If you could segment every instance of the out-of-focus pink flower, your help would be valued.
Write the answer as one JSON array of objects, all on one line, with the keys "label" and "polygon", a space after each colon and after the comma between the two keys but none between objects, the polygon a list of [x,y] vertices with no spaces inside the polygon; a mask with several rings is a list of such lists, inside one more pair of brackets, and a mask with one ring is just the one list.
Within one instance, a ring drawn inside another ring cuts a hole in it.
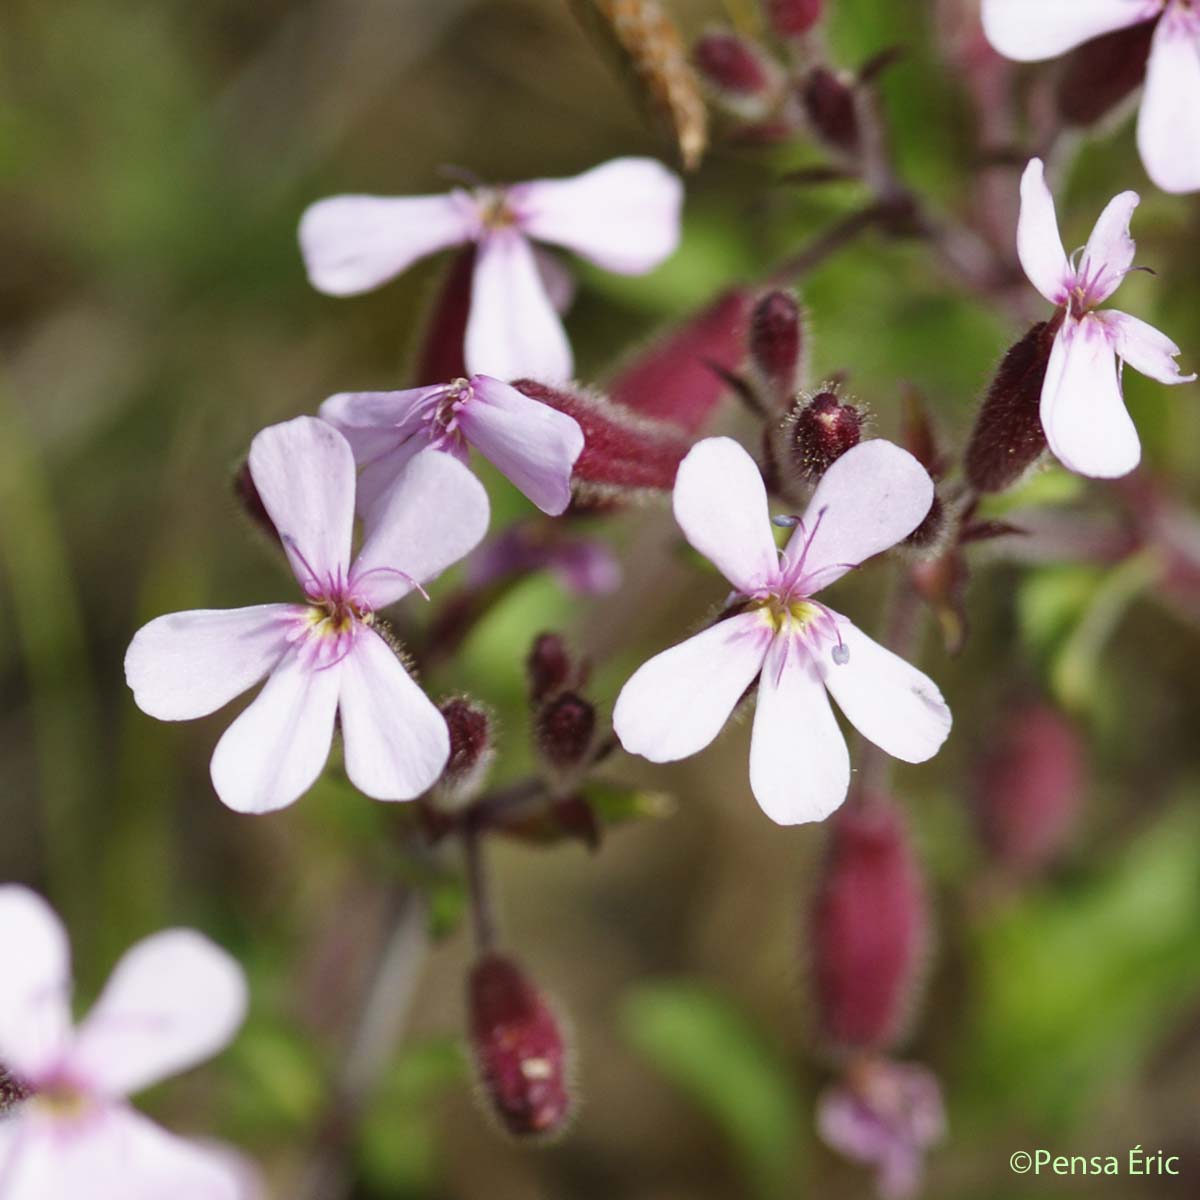
[{"label": "out-of-focus pink flower", "polygon": [[905,1200],[919,1191],[925,1152],[945,1137],[946,1123],[940,1088],[936,1077],[927,1069],[916,1064],[871,1060],[854,1064],[843,1081],[828,1088],[817,1101],[817,1130],[826,1145],[853,1160],[875,1168],[878,1193],[886,1200]]},{"label": "out-of-focus pink flower", "polygon": [[826,696],[827,689],[852,724],[883,750],[905,761],[921,762],[935,754],[950,730],[951,716],[936,686],[927,677],[862,633],[846,618],[811,597],[860,563],[900,541],[921,523],[933,500],[933,481],[909,453],[881,439],[859,444],[837,460],[822,478],[781,559],[772,536],[765,488],[756,464],[741,446],[726,437],[700,441],[680,465],[674,493],[674,514],[690,544],[719,568],[735,588],[736,612],[643,665],[624,686],[614,709],[614,728],[625,749],[656,762],[675,761],[700,751],[714,739],[749,686],[759,680],[750,762],[750,786],[765,813],[782,825],[823,819],[843,802],[850,779],[849,754]]},{"label": "out-of-focus pink flower", "polygon": [[1018,61],[1034,61],[1055,57],[1098,36],[1150,21],[1157,21],[1150,48],[1137,134],[1140,154],[1149,177],[1164,191],[1180,193],[1200,190],[1200,12],[1190,0],[1068,0],[983,0],[982,17],[987,38],[1000,53]]},{"label": "out-of-focus pink flower", "polygon": [[1182,376],[1174,359],[1181,351],[1166,335],[1139,319],[1116,310],[1096,311],[1116,290],[1132,267],[1136,246],[1129,233],[1130,218],[1141,198],[1130,190],[1115,197],[1102,212],[1083,251],[1068,260],[1060,238],[1053,198],[1046,184],[1041,159],[1031,159],[1022,177],[1017,243],[1019,256],[1027,277],[1044,297],[1064,310],[1064,319],[1054,340],[1041,393],[1040,414],[1049,447],[1067,468],[1083,475],[1108,479],[1129,473],[1140,461],[1140,441],[1124,404],[1120,371],[1125,363],[1163,384],[1189,383],[1196,375]]},{"label": "out-of-focus pink flower", "polygon": [[342,431],[363,471],[358,483],[358,508],[370,518],[416,454],[427,448],[448,452],[465,461],[472,445],[544,512],[559,516],[571,501],[571,471],[584,447],[584,435],[575,419],[491,377],[480,375],[446,384],[392,392],[343,393],[328,398],[320,408],[321,417]]},{"label": "out-of-focus pink flower", "polygon": [[621,565],[609,544],[597,539],[564,534],[558,526],[547,532],[530,522],[516,524],[482,545],[469,559],[466,567],[468,584],[480,588],[514,575],[521,575],[540,570],[548,570],[565,590],[579,596],[611,594],[621,583]]},{"label": "out-of-focus pink flower", "polygon": [[507,380],[524,375],[559,383],[572,375],[572,353],[531,240],[562,246],[610,271],[637,276],[654,268],[674,252],[679,240],[682,187],[680,179],[653,159],[618,158],[572,178],[535,181],[494,188],[457,189],[447,195],[398,198],[352,195],[328,198],[309,207],[299,225],[300,244],[312,286],[330,295],[347,296],[375,289],[426,255],[456,245],[475,243],[471,302],[465,337],[466,367],[472,373],[486,373]]},{"label": "out-of-focus pink flower", "polygon": [[126,678],[142,711],[165,721],[207,716],[267,676],[266,686],[223,735],[212,758],[211,775],[219,798],[236,811],[265,813],[291,804],[315,782],[327,760],[336,716],[340,717],[347,775],[359,791],[379,800],[407,800],[426,790],[440,774],[450,753],[445,721],[374,626],[376,610],[394,603],[462,557],[480,541],[488,523],[488,503],[482,484],[450,454],[424,454],[411,463],[352,563],[350,557],[355,508],[355,463],[349,443],[334,427],[313,417],[300,417],[259,432],[249,452],[249,472],[305,595],[305,603],[177,613],[155,619],[136,634],[125,657]]},{"label": "out-of-focus pink flower", "polygon": [[0,1121],[0,1194],[6,1200],[237,1200],[245,1196],[244,1171],[232,1168],[228,1152],[174,1136],[130,1107],[126,1097],[213,1056],[228,1044],[243,1021],[247,1002],[245,979],[239,966],[221,949],[196,932],[179,928],[162,932],[134,945],[118,964],[98,1002],[79,1026],[72,1027],[69,948],[65,930],[49,906],[26,887],[0,886],[0,953],[6,968],[0,996],[0,1059],[21,1082],[27,1096]]}]

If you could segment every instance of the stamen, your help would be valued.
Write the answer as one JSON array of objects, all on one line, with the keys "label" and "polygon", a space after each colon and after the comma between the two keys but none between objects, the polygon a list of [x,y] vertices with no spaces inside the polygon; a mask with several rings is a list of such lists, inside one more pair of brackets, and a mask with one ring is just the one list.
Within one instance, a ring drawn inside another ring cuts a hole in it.
[{"label": "stamen", "polygon": [[382,566],[378,566],[355,577],[355,587],[370,576],[378,574],[390,574],[398,576],[406,582],[415,590],[419,592],[426,601],[430,601],[430,596],[419,581],[407,573],[397,568]]},{"label": "stamen", "polygon": [[308,573],[309,579],[304,585],[305,593],[311,595],[320,595],[320,581],[317,574],[303,553],[294,537],[285,533],[281,538],[282,544],[297,558]]},{"label": "stamen", "polygon": [[[823,506],[818,513],[812,531],[806,535],[801,555],[791,575],[792,584],[798,582],[803,573],[803,569],[814,538],[819,530],[823,519],[828,510],[828,506]],[[800,529],[804,531],[804,523],[802,519],[798,524]]]},{"label": "stamen", "polygon": [[802,523],[801,519],[798,515],[781,514],[771,517],[771,521],[774,526],[781,528],[793,528]]}]

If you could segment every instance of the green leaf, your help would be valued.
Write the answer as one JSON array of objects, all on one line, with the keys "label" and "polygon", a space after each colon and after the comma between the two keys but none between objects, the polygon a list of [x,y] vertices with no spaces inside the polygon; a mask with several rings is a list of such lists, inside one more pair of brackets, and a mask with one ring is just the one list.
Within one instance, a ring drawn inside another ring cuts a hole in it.
[{"label": "green leaf", "polygon": [[604,825],[611,826],[644,819],[663,819],[672,815],[676,809],[676,803],[673,797],[667,793],[648,790],[601,779],[593,779],[585,783],[580,790],[580,794],[592,808],[599,821]]}]

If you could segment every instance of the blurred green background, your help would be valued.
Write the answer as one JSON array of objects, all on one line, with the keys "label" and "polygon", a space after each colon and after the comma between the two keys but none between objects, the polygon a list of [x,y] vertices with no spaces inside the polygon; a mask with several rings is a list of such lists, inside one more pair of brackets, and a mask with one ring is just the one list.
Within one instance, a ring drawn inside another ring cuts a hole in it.
[{"label": "blurred green background", "polygon": [[[228,1137],[263,1163],[283,1195],[301,1159],[380,916],[376,841],[392,814],[330,783],[280,815],[249,819],[224,810],[208,785],[208,756],[229,715],[171,727],[138,712],[121,679],[125,645],[145,619],[176,608],[235,606],[282,598],[291,581],[236,510],[229,481],[255,430],[347,389],[398,387],[439,262],[425,262],[368,297],[333,301],[307,287],[294,236],[304,205],[339,190],[403,194],[444,189],[444,163],[500,180],[573,173],[620,153],[671,155],[565,5],[554,0],[71,0],[7,0],[0,12],[0,564],[1,571],[0,874],[43,889],[70,922],[84,999],[131,940],[170,923],[197,924],[233,949],[253,978],[254,1013],[238,1044],[217,1063],[158,1091],[146,1105],[181,1129]],[[929,1197],[1195,1195],[1200,1182],[1200,630],[1156,604],[1154,576],[1113,579],[1112,568],[995,564],[976,571],[967,651],[952,661],[929,639],[924,663],[955,709],[956,733],[935,763],[895,774],[934,894],[937,946],[906,1054],[936,1068],[947,1090],[951,1137],[930,1163]],[[594,858],[581,848],[496,847],[506,942],[571,1018],[581,1111],[568,1138],[543,1150],[506,1143],[476,1108],[459,1040],[468,940],[460,931],[435,944],[423,969],[403,1050],[387,1069],[358,1147],[360,1197],[609,1200],[869,1196],[870,1179],[817,1144],[810,1113],[829,1070],[812,1047],[803,970],[802,918],[824,831],[774,827],[748,794],[744,724],[702,756],[668,769],[620,759],[611,773],[675,795],[674,816],[614,833]],[[866,236],[808,279],[813,381],[843,369],[883,435],[895,434],[902,382],[926,393],[946,430],[960,438],[1000,353],[1021,331],[998,307],[954,292],[918,247]],[[689,184],[683,249],[646,281],[586,270],[568,325],[584,380],[731,282],[751,280],[860,200],[854,184],[802,191],[775,184],[783,169],[820,158],[811,150],[734,150],[718,131],[716,148]],[[579,602],[542,577],[517,588],[426,685],[436,695],[464,688],[497,708],[504,739],[497,779],[520,776],[531,764],[520,660],[534,632],[557,627],[597,658],[593,694],[609,703],[632,667],[691,628],[720,597],[720,584],[679,557],[669,513],[648,507],[605,522],[627,576],[616,596]],[[1020,890],[989,887],[968,811],[971,770],[1015,687],[1038,685],[1073,705],[1087,732],[1093,770],[1082,830],[1060,867]],[[849,65],[899,41],[910,51],[883,84],[902,171],[939,206],[967,210],[978,165],[964,92],[936,59],[931,4],[838,0],[829,37]],[[1125,119],[1083,148],[1060,206],[1068,246],[1081,242],[1104,201],[1126,185],[1144,191],[1133,232],[1156,277],[1133,276],[1119,300],[1200,357],[1200,205],[1148,187]],[[1196,396],[1126,379],[1153,468],[1184,503],[1200,489]],[[1122,1155],[1136,1144],[1181,1155],[1182,1179],[1018,1180],[1006,1166],[1014,1149]],[[882,577],[868,573],[839,590],[838,606],[873,630]],[[714,0],[674,0],[688,35],[730,12]],[[489,473],[496,527],[526,508],[506,483]],[[1101,488],[1043,486],[1042,494],[1106,505]],[[753,436],[731,403],[718,424]]]}]

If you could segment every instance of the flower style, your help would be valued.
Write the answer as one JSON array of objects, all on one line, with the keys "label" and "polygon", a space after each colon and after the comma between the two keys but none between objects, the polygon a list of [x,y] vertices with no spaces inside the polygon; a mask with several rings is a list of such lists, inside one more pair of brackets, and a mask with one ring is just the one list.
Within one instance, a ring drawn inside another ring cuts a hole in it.
[{"label": "flower style", "polygon": [[897,543],[921,523],[933,501],[933,481],[909,453],[881,439],[861,443],[834,462],[820,482],[781,559],[772,537],[764,485],[756,464],[741,446],[726,437],[698,442],[680,466],[674,493],[674,514],[690,544],[719,568],[735,589],[735,613],[648,661],[626,683],[615,705],[614,728],[625,749],[656,762],[675,761],[700,751],[714,739],[749,686],[759,680],[750,759],[750,787],[767,816],[783,825],[823,819],[841,804],[849,788],[850,764],[847,748],[825,694],[827,688],[853,726],[879,747],[903,761],[922,762],[934,754],[950,732],[951,716],[936,686],[927,677],[863,634],[848,620],[812,597],[863,561]]},{"label": "flower style", "polygon": [[1098,36],[1156,20],[1146,71],[1146,81],[1138,119],[1137,140],[1143,163],[1152,181],[1165,191],[1179,193],[1200,190],[1200,5],[1190,0],[983,0],[982,15],[986,37],[1000,54],[1019,61],[1034,61],[1055,57]]},{"label": "flower style", "polygon": [[352,195],[328,198],[313,205],[303,215],[298,236],[312,286],[330,295],[347,296],[375,289],[427,254],[452,246],[474,242],[476,249],[465,348],[467,370],[509,380],[523,376],[561,383],[573,373],[572,353],[530,239],[562,246],[608,270],[634,276],[655,268],[674,251],[679,241],[682,186],[678,178],[653,159],[617,158],[572,178],[534,181],[501,187],[457,189],[446,195],[397,198]]},{"label": "flower style", "polygon": [[1120,370],[1126,362],[1141,373],[1165,384],[1181,384],[1197,378],[1182,375],[1174,359],[1181,351],[1169,338],[1142,320],[1116,310],[1095,311],[1118,287],[1131,268],[1136,246],[1129,233],[1129,221],[1140,197],[1128,190],[1115,197],[1102,212],[1083,251],[1069,260],[1060,239],[1053,198],[1046,184],[1040,158],[1029,162],[1022,179],[1017,241],[1019,256],[1027,277],[1045,298],[1062,309],[1062,321],[1051,350],[1040,400],[1040,416],[1050,449],[1066,467],[1082,475],[1108,479],[1129,473],[1140,461],[1140,441],[1124,404]]},{"label": "flower style", "polygon": [[350,558],[355,508],[355,464],[350,446],[336,429],[314,417],[300,417],[264,430],[255,437],[249,456],[249,471],[305,595],[305,603],[177,613],[157,618],[136,633],[125,658],[126,678],[142,711],[165,721],[207,716],[267,676],[266,686],[220,738],[210,766],[214,787],[225,804],[239,812],[268,812],[291,804],[315,782],[328,756],[336,715],[340,718],[347,774],[357,789],[379,800],[407,800],[426,790],[439,776],[450,751],[445,722],[375,626],[375,611],[397,601],[465,555],[481,540],[488,522],[488,501],[481,483],[451,455],[427,454],[413,462],[393,491],[352,564]]},{"label": "flower style", "polygon": [[372,512],[413,457],[426,447],[447,452],[465,461],[472,445],[514,483],[532,502],[549,515],[561,515],[571,500],[571,471],[584,447],[584,436],[576,420],[496,379],[479,375],[452,383],[393,392],[342,393],[328,398],[321,407],[320,416],[344,433],[363,471],[359,481],[358,504],[361,512]]},{"label": "flower style", "polygon": [[246,1191],[245,1169],[225,1148],[198,1144],[171,1134],[130,1107],[126,1097],[211,1057],[228,1044],[243,1021],[248,997],[242,969],[221,949],[193,930],[173,929],[152,936],[132,947],[118,964],[98,1002],[78,1027],[72,1027],[69,946],[63,926],[45,901],[23,886],[0,886],[0,949],[5,965],[4,987],[0,990],[0,1059],[20,1082],[25,1096],[0,1122],[0,1197],[10,1200],[238,1200]]}]

